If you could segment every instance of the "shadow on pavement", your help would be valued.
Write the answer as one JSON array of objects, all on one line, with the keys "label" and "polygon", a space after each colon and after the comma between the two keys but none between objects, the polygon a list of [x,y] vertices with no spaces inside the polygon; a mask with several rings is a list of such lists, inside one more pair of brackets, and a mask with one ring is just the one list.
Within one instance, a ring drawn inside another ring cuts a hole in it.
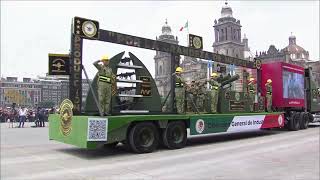
[{"label": "shadow on pavement", "polygon": [[[284,128],[280,129],[273,129],[257,131],[246,132],[228,133],[221,133],[205,135],[194,136],[188,137],[187,146],[193,147],[210,144],[233,141],[244,139],[256,138],[264,136],[270,136],[284,133],[288,133],[292,132]],[[113,147],[103,146],[99,148],[93,150],[83,149],[75,147],[67,148],[61,148],[55,150],[57,151],[69,154],[83,159],[92,160],[103,158],[111,158],[132,155],[134,155],[126,145],[119,143],[118,145]],[[319,127],[319,124],[313,125],[314,124],[310,125],[309,124],[309,128],[315,128]],[[159,145],[159,151],[166,150],[166,149],[163,145]]]},{"label": "shadow on pavement", "polygon": [[57,149],[55,150],[63,153],[65,153],[81,158],[89,160],[94,160],[96,159],[110,157],[110,158],[122,156],[132,154],[124,145],[119,144],[118,146],[114,147],[102,147],[95,149],[91,150],[87,149],[83,149],[75,147],[70,148],[66,149],[65,148]]}]

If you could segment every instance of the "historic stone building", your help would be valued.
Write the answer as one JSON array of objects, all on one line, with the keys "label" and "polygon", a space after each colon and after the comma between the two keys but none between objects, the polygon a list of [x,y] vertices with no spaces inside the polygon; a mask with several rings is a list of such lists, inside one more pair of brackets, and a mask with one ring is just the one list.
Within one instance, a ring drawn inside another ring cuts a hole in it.
[{"label": "historic stone building", "polygon": [[[161,96],[165,97],[170,92],[170,88],[171,84],[170,85],[171,79],[171,54],[169,53],[164,52],[156,51],[156,54],[154,58],[155,62],[155,81],[159,91],[160,95]],[[178,44],[178,38],[173,36],[171,32],[171,28],[168,24],[167,19],[162,27],[162,34],[158,37],[155,38],[159,41],[161,41],[174,44]]]},{"label": "historic stone building", "polygon": [[[61,76],[46,76],[44,77],[38,77],[37,79],[25,78],[24,77],[22,81],[18,81],[18,77],[9,77],[1,79],[0,84],[0,106],[11,106],[13,102],[21,106],[35,106],[41,102],[53,102],[56,107],[61,103],[64,98],[69,98],[69,80],[68,76],[63,77]],[[82,79],[82,101],[84,102],[86,98],[87,94],[89,90],[89,85],[86,80]]]},{"label": "historic stone building", "polygon": [[280,61],[292,64],[301,65],[299,66],[307,67],[311,64],[317,67],[318,66],[317,64],[319,63],[310,60],[309,57],[309,52],[307,51],[296,43],[296,37],[292,35],[290,36],[289,37],[289,45],[284,48],[280,50],[275,47],[274,45],[270,45],[268,50],[259,53],[258,58],[262,60],[263,63],[276,61]]},{"label": "historic stone building", "polygon": [[213,52],[239,58],[244,58],[244,49],[245,45],[241,41],[241,27],[240,20],[235,19],[232,14],[233,14],[233,12],[231,8],[228,4],[229,3],[225,3],[225,6],[223,6],[221,12],[221,16],[219,19],[214,21],[214,26],[215,37],[213,45]]},{"label": "historic stone building", "polygon": [[[221,13],[221,17],[217,20],[214,21],[214,26],[215,37],[213,45],[213,52],[226,55],[249,60],[253,60],[253,56],[248,45],[248,40],[245,35],[242,41],[241,36],[241,27],[240,20],[235,19],[232,14],[233,13],[231,7],[226,3],[222,8]],[[165,96],[170,90],[170,64],[171,58],[170,54],[162,52],[158,52],[154,58],[155,62],[155,79],[159,92],[161,96]],[[195,58],[189,57],[185,57],[181,62],[181,66],[184,70],[182,75],[187,82],[194,80],[204,79],[207,78],[208,68],[207,61],[202,60]],[[238,74],[242,77],[243,68],[239,67],[232,68],[228,65],[214,63],[211,71],[218,71],[225,75],[231,71],[233,75]],[[156,40],[158,40],[175,44],[178,44],[178,40],[171,33],[171,29],[166,20],[165,24],[162,28],[162,35]],[[242,81],[241,79],[236,82],[233,88],[239,91],[242,91]],[[255,76],[255,72],[248,69],[249,73]]]},{"label": "historic stone building", "polygon": [[311,67],[314,72],[315,73],[316,73],[315,77],[318,82],[320,82],[320,62],[319,60],[315,61],[310,60],[309,57],[309,52],[307,51],[296,43],[296,37],[291,34],[291,36],[289,36],[289,45],[284,48],[280,50],[275,47],[274,45],[270,45],[268,50],[266,51],[260,52],[259,55],[257,54],[258,58],[262,60],[263,63],[274,62],[275,62],[279,61],[306,67],[304,68]]},{"label": "historic stone building", "polygon": [[0,106],[11,106],[13,102],[14,103],[15,103],[22,106],[32,106],[35,104],[39,103],[41,100],[41,85],[39,82],[35,81],[30,78],[23,78],[23,80],[19,82],[17,77],[8,77],[6,78],[1,79],[0,84]]},{"label": "historic stone building", "polygon": [[[215,34],[213,46],[213,52],[216,53],[234,57],[242,59],[253,60],[253,56],[251,54],[250,49],[248,45],[248,40],[245,35],[242,41],[241,36],[241,27],[240,21],[233,17],[233,12],[231,8],[226,1],[225,6],[222,7],[221,12],[221,17],[217,20],[214,21],[214,30]],[[233,88],[238,91],[242,91],[243,85],[243,79],[242,81],[243,71],[245,70],[250,73],[251,76],[256,77],[256,71],[249,69],[245,69],[241,67],[229,68],[227,67],[230,65],[221,65],[226,67],[227,72],[221,74],[226,74],[230,73],[232,75],[239,74],[240,78],[239,80],[235,82]],[[214,71],[218,71],[216,63],[214,67]]]}]

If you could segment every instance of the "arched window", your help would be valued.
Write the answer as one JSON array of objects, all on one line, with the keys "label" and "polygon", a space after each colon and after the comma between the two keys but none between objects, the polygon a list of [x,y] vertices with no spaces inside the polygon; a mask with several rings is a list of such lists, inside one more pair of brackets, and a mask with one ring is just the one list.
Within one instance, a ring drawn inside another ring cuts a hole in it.
[{"label": "arched window", "polygon": [[162,75],[163,74],[162,69],[162,65],[160,65],[159,68],[159,74]]}]

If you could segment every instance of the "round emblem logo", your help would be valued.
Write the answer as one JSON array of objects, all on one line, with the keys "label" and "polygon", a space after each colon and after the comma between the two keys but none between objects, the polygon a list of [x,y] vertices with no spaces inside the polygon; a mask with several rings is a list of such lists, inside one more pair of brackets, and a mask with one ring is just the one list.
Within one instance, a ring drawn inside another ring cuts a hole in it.
[{"label": "round emblem logo", "polygon": [[283,122],[283,118],[281,114],[278,118],[278,122],[280,126],[281,126]]},{"label": "round emblem logo", "polygon": [[60,110],[60,129],[61,133],[65,136],[68,136],[70,134],[71,130],[72,129],[71,124],[73,113],[72,108],[73,110],[73,103],[68,99],[64,99],[61,104],[60,107],[59,112]]},{"label": "round emblem logo", "polygon": [[204,120],[202,119],[198,119],[196,122],[196,126],[195,124],[196,128],[195,126],[197,132],[200,134],[204,131],[205,125]]},{"label": "round emblem logo", "polygon": [[91,21],[87,21],[83,22],[82,26],[82,30],[85,36],[86,35],[87,37],[91,37],[90,38],[96,35],[97,32],[97,28],[95,24]]},{"label": "round emblem logo", "polygon": [[198,37],[194,37],[193,39],[193,43],[194,47],[198,49],[201,48],[202,43],[200,38]]}]

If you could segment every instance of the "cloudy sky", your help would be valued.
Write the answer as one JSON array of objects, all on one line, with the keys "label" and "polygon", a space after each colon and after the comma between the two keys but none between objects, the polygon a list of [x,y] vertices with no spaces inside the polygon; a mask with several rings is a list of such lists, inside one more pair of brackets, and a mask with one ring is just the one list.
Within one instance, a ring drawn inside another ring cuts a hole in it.
[{"label": "cloudy sky", "polygon": [[[70,46],[71,20],[75,16],[96,20],[100,22],[100,28],[127,34],[154,39],[161,34],[161,28],[167,18],[173,34],[178,37],[180,45],[186,46],[187,31],[179,32],[180,27],[189,21],[189,32],[203,37],[204,43],[204,50],[211,51],[214,40],[214,33],[213,28],[214,20],[219,18],[224,1],[175,1],[171,2],[165,1],[120,1],[116,2],[108,1],[103,2],[99,1],[93,2],[75,1],[69,2],[65,1],[51,2],[47,1],[43,2],[38,1],[30,2],[18,1],[14,2],[1,1],[1,76],[35,77],[39,75],[44,76],[48,69],[48,53],[68,53]],[[233,11],[233,17],[240,19],[242,27],[242,37],[244,32],[249,40],[249,45],[253,54],[257,51],[266,51],[271,43],[280,49],[288,45],[288,38],[291,32],[297,37],[297,44],[309,51],[311,60],[319,60],[319,1],[228,1]],[[84,40],[84,47],[83,62],[91,79],[96,71],[91,63],[105,54],[112,56],[122,51],[131,52],[143,61],[149,68],[152,74],[154,73],[154,51],[103,42]]]}]

